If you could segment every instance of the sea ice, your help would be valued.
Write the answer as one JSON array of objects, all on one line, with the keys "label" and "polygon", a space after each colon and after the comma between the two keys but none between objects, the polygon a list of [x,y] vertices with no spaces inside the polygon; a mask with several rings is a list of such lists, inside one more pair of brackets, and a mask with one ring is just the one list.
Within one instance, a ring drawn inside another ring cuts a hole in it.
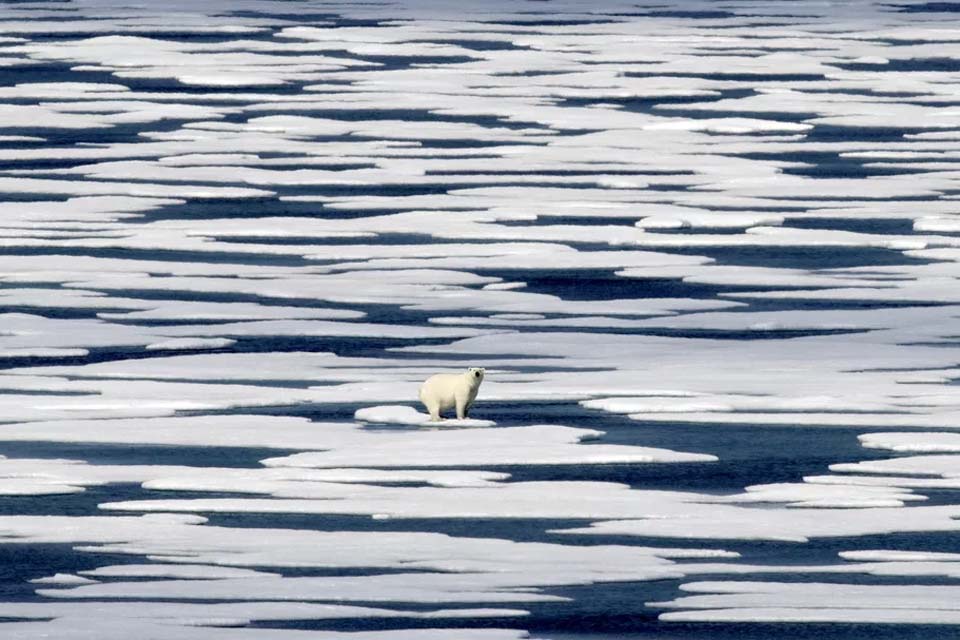
[{"label": "sea ice", "polygon": [[478,419],[464,419],[448,418],[438,423],[431,420],[429,415],[408,406],[386,405],[360,409],[355,412],[354,419],[361,422],[384,424],[396,424],[416,426],[472,427],[488,427],[497,425],[494,421]]}]

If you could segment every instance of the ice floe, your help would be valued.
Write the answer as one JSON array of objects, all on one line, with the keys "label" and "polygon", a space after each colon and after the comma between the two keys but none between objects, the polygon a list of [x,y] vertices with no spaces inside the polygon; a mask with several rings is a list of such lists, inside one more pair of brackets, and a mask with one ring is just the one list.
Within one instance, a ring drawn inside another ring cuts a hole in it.
[{"label": "ice floe", "polygon": [[686,610],[660,614],[663,620],[688,621],[843,622],[921,624],[957,624],[958,618],[955,601],[956,593],[953,586],[901,585],[864,585],[808,582],[790,583],[766,582],[702,582],[683,584],[680,589],[697,595],[683,596],[667,603],[654,603],[658,607],[681,608]]},{"label": "ice floe", "polygon": [[363,422],[382,424],[396,424],[416,426],[435,426],[488,427],[497,425],[494,421],[478,419],[445,419],[439,423],[431,420],[429,415],[408,406],[397,406],[383,405],[356,410],[353,419]]}]

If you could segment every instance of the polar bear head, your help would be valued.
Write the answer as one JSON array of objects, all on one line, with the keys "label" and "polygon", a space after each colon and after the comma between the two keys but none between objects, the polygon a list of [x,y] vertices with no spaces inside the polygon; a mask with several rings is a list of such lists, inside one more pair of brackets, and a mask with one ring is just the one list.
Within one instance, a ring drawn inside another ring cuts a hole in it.
[{"label": "polar bear head", "polygon": [[472,367],[468,369],[467,374],[473,384],[477,386],[481,383],[484,377],[485,373],[485,369],[478,367]]}]

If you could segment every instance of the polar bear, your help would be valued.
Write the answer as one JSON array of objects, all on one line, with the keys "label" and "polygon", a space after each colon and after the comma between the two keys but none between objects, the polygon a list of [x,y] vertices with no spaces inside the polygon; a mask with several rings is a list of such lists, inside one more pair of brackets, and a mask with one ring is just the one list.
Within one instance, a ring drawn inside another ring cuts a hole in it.
[{"label": "polar bear", "polygon": [[476,397],[480,385],[483,380],[485,372],[483,368],[474,367],[461,374],[437,374],[430,377],[424,382],[419,391],[419,398],[426,408],[430,415],[431,421],[437,421],[441,420],[440,412],[455,407],[457,419],[465,419]]}]

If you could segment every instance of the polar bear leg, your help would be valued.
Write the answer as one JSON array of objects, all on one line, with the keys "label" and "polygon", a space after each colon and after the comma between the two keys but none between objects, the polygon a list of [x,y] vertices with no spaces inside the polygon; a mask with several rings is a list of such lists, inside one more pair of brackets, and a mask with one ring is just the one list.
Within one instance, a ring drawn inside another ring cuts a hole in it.
[{"label": "polar bear leg", "polygon": [[437,400],[430,398],[422,400],[430,416],[430,421],[441,421],[440,410],[440,404]]},{"label": "polar bear leg", "polygon": [[458,419],[466,419],[469,411],[470,405],[469,398],[464,394],[458,394],[455,398],[456,404],[456,413]]}]

